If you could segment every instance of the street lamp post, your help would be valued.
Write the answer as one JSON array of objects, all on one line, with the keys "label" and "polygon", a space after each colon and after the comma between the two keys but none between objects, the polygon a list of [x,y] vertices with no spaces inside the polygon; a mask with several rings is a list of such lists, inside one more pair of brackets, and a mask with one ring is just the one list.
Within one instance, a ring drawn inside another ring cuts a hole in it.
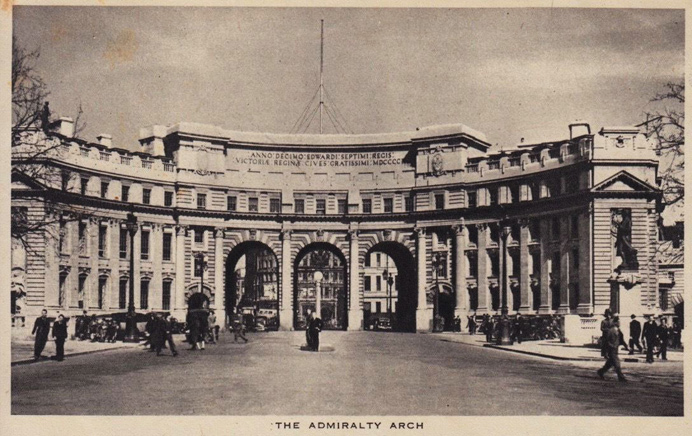
[{"label": "street lamp post", "polygon": [[503,226],[501,234],[502,244],[502,259],[501,294],[502,302],[501,311],[500,330],[497,341],[499,345],[512,345],[510,322],[508,316],[507,293],[508,286],[507,267],[507,246],[508,238],[511,233],[511,228],[507,223],[503,223]]},{"label": "street lamp post", "polygon": [[383,278],[387,287],[387,311],[391,321],[392,304],[391,306],[392,293],[391,289],[394,281],[393,275],[389,273],[387,268],[383,273]]},{"label": "street lamp post", "polygon": [[439,252],[434,255],[433,260],[433,267],[435,274],[435,286],[433,308],[433,331],[437,331],[437,321],[439,313],[439,281],[440,271],[443,265],[444,260],[442,255]]},{"label": "street lamp post", "polygon": [[123,340],[125,342],[139,342],[139,337],[136,325],[136,315],[134,301],[134,259],[135,255],[134,250],[134,239],[138,229],[137,219],[134,213],[130,212],[127,217],[126,223],[126,227],[130,235],[130,271],[129,298],[128,309],[126,317],[126,334]]},{"label": "street lamp post", "polygon": [[200,293],[203,293],[204,289],[204,272],[207,270],[208,266],[203,252],[199,252],[196,256],[198,260],[199,267],[200,283]]}]

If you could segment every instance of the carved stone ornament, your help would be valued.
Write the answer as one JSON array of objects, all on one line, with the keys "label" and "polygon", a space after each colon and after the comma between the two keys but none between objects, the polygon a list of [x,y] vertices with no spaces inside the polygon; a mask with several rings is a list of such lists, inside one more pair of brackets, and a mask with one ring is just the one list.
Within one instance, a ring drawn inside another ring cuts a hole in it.
[{"label": "carved stone ornament", "polygon": [[316,236],[318,241],[323,242],[324,240],[324,235],[325,233],[323,229],[318,229],[316,233]]},{"label": "carved stone ornament", "polygon": [[250,230],[249,231],[249,239],[255,241],[257,237],[257,231],[256,229],[252,229]]},{"label": "carved stone ornament", "polygon": [[436,151],[431,160],[432,168],[433,175],[438,176],[444,174],[444,160],[441,151]]},{"label": "carved stone ornament", "polygon": [[348,231],[348,239],[351,240],[356,240],[358,237],[358,231],[353,229],[349,230]]},{"label": "carved stone ornament", "polygon": [[392,231],[390,230],[384,230],[383,233],[383,239],[386,241],[391,241],[392,239]]}]

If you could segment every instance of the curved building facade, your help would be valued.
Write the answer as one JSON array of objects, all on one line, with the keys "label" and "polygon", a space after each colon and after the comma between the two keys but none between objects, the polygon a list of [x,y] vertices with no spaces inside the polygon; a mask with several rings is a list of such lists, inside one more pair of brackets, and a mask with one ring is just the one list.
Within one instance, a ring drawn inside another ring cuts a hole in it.
[{"label": "curved building facade", "polygon": [[[26,294],[25,314],[38,313],[43,307],[68,313],[124,311],[131,273],[134,277],[135,306],[139,310],[169,310],[181,317],[191,294],[202,291],[209,297],[211,306],[226,314],[247,299],[276,318],[280,329],[302,328],[306,311],[319,307],[335,329],[358,330],[364,328],[364,276],[373,253],[383,253],[396,273],[396,328],[413,331],[431,330],[435,312],[446,318],[499,312],[504,302],[510,313],[574,315],[575,321],[611,307],[622,314],[658,312],[656,245],[660,198],[657,182],[658,161],[652,144],[635,128],[604,128],[593,134],[588,125],[570,125],[568,138],[550,143],[526,144],[492,154],[484,135],[463,125],[434,126],[405,133],[366,135],[285,135],[228,131],[214,126],[186,123],[141,129],[141,151],[135,153],[114,147],[108,135],[100,135],[96,144],[73,138],[71,120],[62,118],[58,134],[39,139],[52,149],[43,162],[59,176],[54,183],[32,180],[24,170],[13,172],[12,210],[49,223],[45,231],[30,235],[31,245],[41,249],[27,251],[16,267]],[[237,262],[243,257],[245,271],[258,270],[261,283],[241,279]],[[132,249],[126,223],[130,213],[136,217],[137,228]],[[48,207],[36,198],[46,198],[70,212]],[[83,210],[85,219],[55,218],[56,214],[76,215]],[[130,255],[137,260],[130,271]]]}]

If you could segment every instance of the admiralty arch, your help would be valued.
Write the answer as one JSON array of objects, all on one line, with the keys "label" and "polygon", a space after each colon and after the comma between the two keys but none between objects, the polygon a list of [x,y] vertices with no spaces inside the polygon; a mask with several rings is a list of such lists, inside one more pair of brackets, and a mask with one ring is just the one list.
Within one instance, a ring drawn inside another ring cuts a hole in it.
[{"label": "admiralty arch", "polygon": [[208,125],[186,123],[142,128],[138,152],[120,147],[105,133],[90,141],[74,137],[73,120],[61,117],[54,133],[34,132],[37,144],[50,150],[41,161],[57,176],[52,182],[34,179],[24,171],[12,171],[12,209],[30,220],[49,223],[44,231],[30,234],[32,251],[13,246],[13,278],[25,291],[24,314],[34,316],[44,308],[72,315],[124,311],[132,275],[137,311],[169,311],[182,318],[194,293],[203,293],[222,318],[240,306],[255,304],[283,330],[302,328],[306,311],[320,307],[330,329],[363,330],[368,312],[365,272],[374,253],[382,253],[396,273],[396,301],[388,301],[396,315],[396,330],[431,331],[435,314],[446,318],[499,313],[504,302],[511,314],[562,314],[575,329],[593,328],[592,318],[609,306],[622,313],[655,313],[658,309],[657,263],[654,256],[661,193],[657,186],[658,161],[653,147],[636,127],[605,127],[592,131],[588,123],[565,126],[564,140],[519,145],[491,151],[485,135],[461,124],[425,127],[402,133],[351,135],[292,135],[230,131]]}]

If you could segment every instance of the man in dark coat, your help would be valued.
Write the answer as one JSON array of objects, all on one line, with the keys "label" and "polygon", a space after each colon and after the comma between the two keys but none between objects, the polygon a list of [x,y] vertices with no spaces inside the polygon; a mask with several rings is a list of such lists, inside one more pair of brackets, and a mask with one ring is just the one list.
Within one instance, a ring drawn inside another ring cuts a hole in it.
[{"label": "man in dark coat", "polygon": [[512,333],[512,341],[516,340],[518,344],[521,344],[521,341],[523,333],[522,329],[523,325],[523,320],[520,314],[517,314],[516,319],[513,326]]},{"label": "man in dark coat", "polygon": [[641,326],[640,322],[636,319],[636,315],[632,314],[631,317],[630,328],[629,353],[630,355],[634,354],[634,351],[635,345],[641,354],[642,350],[643,352],[642,346],[640,342],[641,330]]},{"label": "man in dark coat", "polygon": [[643,327],[642,336],[645,342],[646,352],[647,352],[646,359],[646,363],[653,363],[654,359],[653,356],[654,346],[656,345],[657,335],[657,331],[658,329],[653,317],[647,317],[647,321]]},{"label": "man in dark coat", "polygon": [[667,324],[667,318],[661,318],[661,323],[658,327],[658,336],[660,343],[660,349],[658,353],[657,352],[657,357],[659,357],[663,360],[667,360],[667,354],[668,342],[670,334],[670,330]]},{"label": "man in dark coat", "polygon": [[32,330],[32,335],[36,334],[35,335],[34,358],[36,361],[39,360],[47,342],[50,330],[50,322],[47,317],[47,310],[43,309],[40,317],[36,319],[34,326]]},{"label": "man in dark coat", "polygon": [[627,381],[622,372],[618,352],[621,341],[621,334],[619,328],[619,323],[617,318],[611,321],[609,329],[605,336],[605,352],[606,362],[604,366],[596,372],[602,380],[604,379],[604,375],[611,367],[615,369],[619,381],[623,382]]},{"label": "man in dark coat", "polygon": [[321,319],[316,316],[315,312],[311,312],[307,328],[308,348],[315,352],[319,351],[319,334],[323,328],[323,324]]},{"label": "man in dark coat", "polygon": [[600,328],[602,333],[601,340],[601,355],[606,358],[606,351],[605,347],[606,337],[612,325],[612,313],[610,309],[606,309],[604,314],[604,318],[601,323]]},{"label": "man in dark coat", "polygon": [[150,334],[149,339],[151,344],[156,352],[157,356],[161,356],[161,351],[165,343],[167,337],[166,326],[166,322],[163,318],[162,313],[156,313],[155,316],[148,324]]},{"label": "man in dark coat", "polygon": [[67,323],[64,317],[61,313],[53,324],[52,335],[55,340],[56,348],[56,354],[55,359],[58,361],[64,361],[64,344],[67,338]]}]

